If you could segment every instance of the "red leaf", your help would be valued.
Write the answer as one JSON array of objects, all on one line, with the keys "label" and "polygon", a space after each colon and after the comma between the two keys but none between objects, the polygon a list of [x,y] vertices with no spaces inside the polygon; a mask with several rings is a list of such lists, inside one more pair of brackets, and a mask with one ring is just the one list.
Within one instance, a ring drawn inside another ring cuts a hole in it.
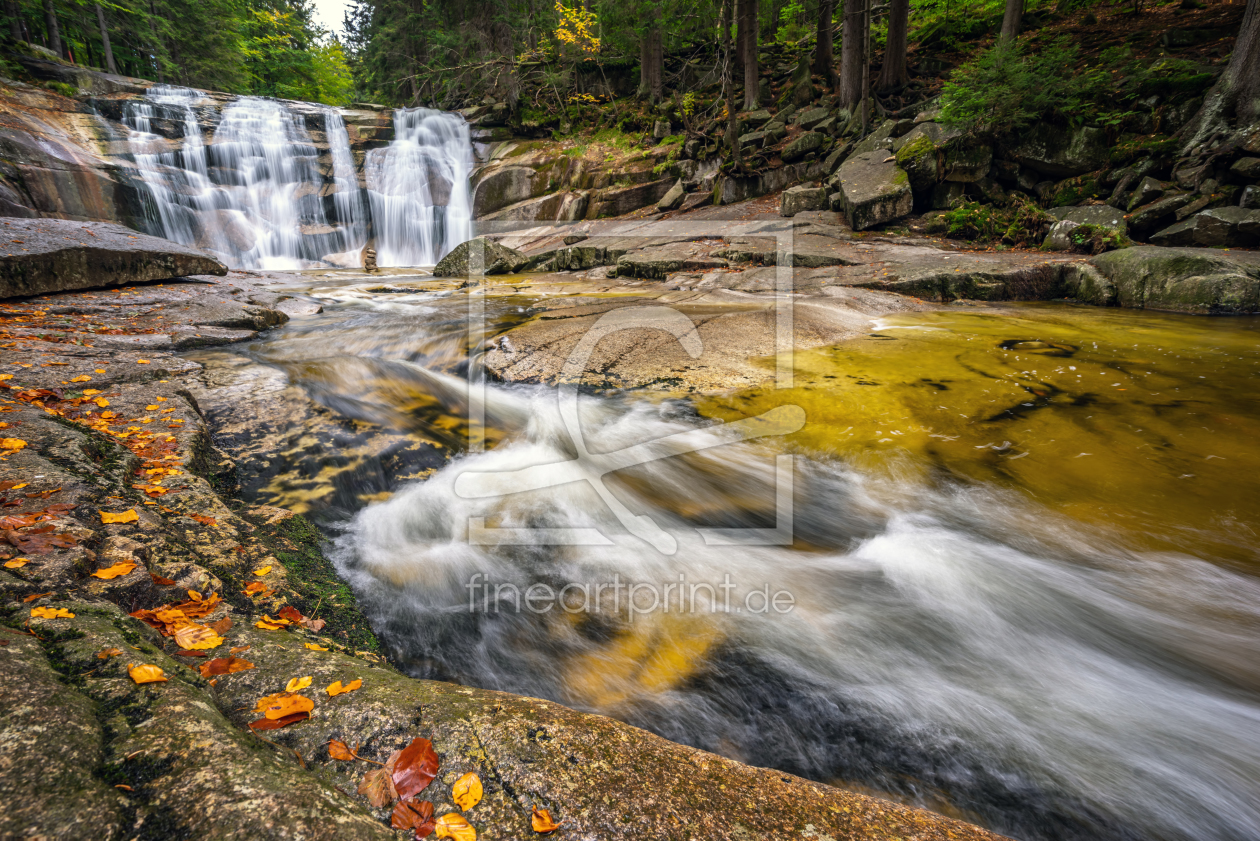
[{"label": "red leaf", "polygon": [[272,730],[282,728],[294,723],[305,720],[309,718],[309,712],[298,712],[276,719],[271,719],[263,718],[250,723],[249,728],[256,730]]},{"label": "red leaf", "polygon": [[413,799],[398,801],[391,816],[391,826],[396,829],[411,829],[415,831],[418,837],[424,837],[433,831],[434,827],[433,815],[434,807],[430,801],[417,801]]},{"label": "red leaf", "polygon": [[283,618],[295,623],[300,623],[304,617],[296,608],[286,605],[277,614],[279,618]]},{"label": "red leaf", "polygon": [[150,572],[151,579],[154,584],[160,586],[170,586],[176,583],[174,580],[160,576]]},{"label": "red leaf", "polygon": [[428,739],[416,738],[402,751],[392,773],[392,780],[400,798],[405,800],[424,790],[435,777],[438,772],[440,761]]}]

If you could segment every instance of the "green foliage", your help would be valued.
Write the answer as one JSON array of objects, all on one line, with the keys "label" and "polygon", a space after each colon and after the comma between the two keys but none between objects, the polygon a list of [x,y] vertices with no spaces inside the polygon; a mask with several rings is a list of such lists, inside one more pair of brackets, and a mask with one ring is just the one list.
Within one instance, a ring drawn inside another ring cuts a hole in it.
[{"label": "green foliage", "polygon": [[75,86],[67,83],[52,81],[44,82],[44,87],[66,97],[74,97],[79,93],[79,89]]},{"label": "green foliage", "polygon": [[1028,55],[1021,41],[998,44],[958,68],[942,91],[940,121],[979,133],[995,134],[1015,131],[1043,118],[1057,114],[1068,116],[1078,112],[1084,96],[1082,78],[1073,74],[1080,60],[1077,48],[1061,39],[1045,46],[1039,54]]},{"label": "green foliage", "polygon": [[943,214],[944,232],[950,237],[970,240],[999,241],[1012,245],[1028,245],[1039,241],[1052,220],[1040,207],[1030,201],[1018,201],[1006,207],[997,207],[976,202],[962,202]]},{"label": "green foliage", "polygon": [[1098,254],[1106,251],[1129,247],[1133,244],[1126,235],[1118,229],[1109,227],[1089,224],[1083,224],[1074,228],[1069,232],[1068,237],[1073,246],[1073,250],[1084,253]]}]

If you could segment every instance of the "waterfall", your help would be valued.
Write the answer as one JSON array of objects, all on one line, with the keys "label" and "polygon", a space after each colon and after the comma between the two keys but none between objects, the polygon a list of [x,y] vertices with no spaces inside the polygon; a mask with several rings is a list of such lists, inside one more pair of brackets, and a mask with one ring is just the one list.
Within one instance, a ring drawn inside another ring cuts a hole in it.
[{"label": "waterfall", "polygon": [[460,116],[430,109],[398,109],[394,115],[395,138],[388,148],[369,151],[364,165],[375,235],[378,265],[382,267],[432,265],[458,244],[471,237],[471,208],[468,181],[473,162],[468,125]]},{"label": "waterfall", "polygon": [[[328,109],[325,113],[325,129],[332,159],[333,177],[333,202],[336,219],[340,224],[337,250],[343,252],[356,252],[363,248],[368,236],[368,212],[358,182],[358,178],[350,147],[348,133],[342,117],[336,110]],[[352,260],[340,261],[345,265],[359,265],[357,252]]]}]

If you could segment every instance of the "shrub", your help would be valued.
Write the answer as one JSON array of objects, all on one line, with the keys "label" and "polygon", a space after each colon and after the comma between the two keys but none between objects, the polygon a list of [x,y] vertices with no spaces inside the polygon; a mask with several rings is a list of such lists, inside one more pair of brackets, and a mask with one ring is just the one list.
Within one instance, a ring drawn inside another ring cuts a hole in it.
[{"label": "shrub", "polygon": [[958,68],[943,89],[940,121],[977,133],[994,134],[1017,131],[1044,117],[1056,114],[1071,115],[1080,109],[1085,80],[1072,74],[1078,62],[1078,49],[1062,38],[1047,45],[1039,54],[1029,55],[1020,41],[998,44]]}]

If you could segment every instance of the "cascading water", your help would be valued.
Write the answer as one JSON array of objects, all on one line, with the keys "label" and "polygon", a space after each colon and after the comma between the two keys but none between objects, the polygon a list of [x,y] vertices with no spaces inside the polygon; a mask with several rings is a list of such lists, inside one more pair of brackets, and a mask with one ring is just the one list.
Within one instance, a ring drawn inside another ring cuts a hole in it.
[{"label": "cascading water", "polygon": [[[333,176],[333,198],[336,218],[340,223],[337,250],[341,252],[357,252],[367,242],[369,218],[352,155],[346,126],[341,116],[337,111],[330,109],[325,112],[325,130],[332,160]],[[344,265],[358,265],[357,253],[354,260],[339,261]]]},{"label": "cascading water", "polygon": [[369,151],[364,165],[375,235],[378,265],[385,267],[434,265],[443,255],[471,236],[471,207],[468,184],[473,161],[468,125],[459,115],[419,108],[394,111],[395,139],[388,148]]}]

